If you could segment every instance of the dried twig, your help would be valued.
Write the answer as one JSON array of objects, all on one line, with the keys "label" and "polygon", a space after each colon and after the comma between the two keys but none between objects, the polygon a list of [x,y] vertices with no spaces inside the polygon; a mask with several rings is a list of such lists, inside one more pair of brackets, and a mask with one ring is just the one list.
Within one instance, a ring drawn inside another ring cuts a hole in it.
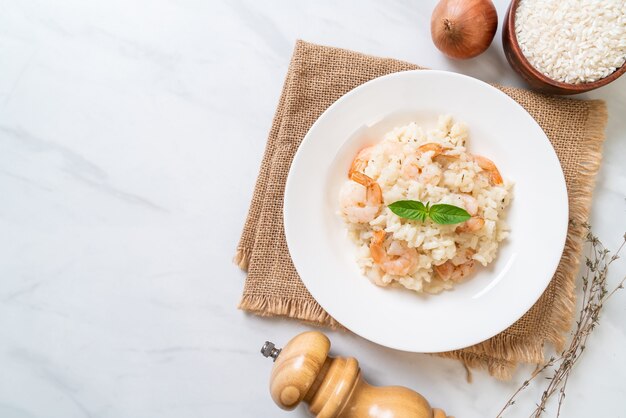
[{"label": "dried twig", "polygon": [[598,324],[600,314],[604,305],[619,289],[623,289],[626,277],[622,278],[618,285],[609,292],[607,286],[608,268],[618,257],[626,242],[626,234],[624,234],[624,240],[617,250],[612,255],[592,232],[589,225],[584,225],[587,229],[586,242],[590,244],[590,255],[586,257],[585,271],[582,277],[583,287],[582,305],[570,343],[557,357],[553,357],[542,366],[537,368],[531,375],[512,395],[498,414],[496,418],[501,418],[506,410],[515,404],[515,398],[538,376],[548,369],[553,369],[553,376],[546,378],[549,382],[530,417],[539,418],[545,411],[546,405],[553,395],[558,392],[556,417],[560,415],[562,405],[566,396],[567,381],[575,364],[579,361],[591,333]]}]

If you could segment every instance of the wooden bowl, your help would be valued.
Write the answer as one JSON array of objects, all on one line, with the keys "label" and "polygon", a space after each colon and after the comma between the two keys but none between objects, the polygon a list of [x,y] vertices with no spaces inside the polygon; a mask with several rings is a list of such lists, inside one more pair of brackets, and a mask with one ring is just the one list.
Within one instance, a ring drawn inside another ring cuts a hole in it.
[{"label": "wooden bowl", "polygon": [[576,94],[586,92],[606,85],[618,78],[626,72],[626,64],[622,66],[608,76],[593,82],[577,84],[565,83],[553,80],[540,72],[531,65],[523,54],[517,40],[515,29],[515,12],[521,0],[512,0],[507,11],[504,21],[502,39],[505,55],[511,67],[528,83],[531,88],[547,93],[566,95]]}]

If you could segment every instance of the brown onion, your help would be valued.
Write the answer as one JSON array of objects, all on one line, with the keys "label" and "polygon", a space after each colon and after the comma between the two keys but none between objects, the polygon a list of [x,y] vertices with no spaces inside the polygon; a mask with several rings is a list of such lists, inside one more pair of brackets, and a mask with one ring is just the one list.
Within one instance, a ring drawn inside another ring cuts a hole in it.
[{"label": "brown onion", "polygon": [[491,0],[441,0],[434,9],[431,19],[431,35],[434,43],[438,49],[446,55],[453,58],[464,59],[475,57],[486,50],[492,41],[497,28],[497,12]]}]

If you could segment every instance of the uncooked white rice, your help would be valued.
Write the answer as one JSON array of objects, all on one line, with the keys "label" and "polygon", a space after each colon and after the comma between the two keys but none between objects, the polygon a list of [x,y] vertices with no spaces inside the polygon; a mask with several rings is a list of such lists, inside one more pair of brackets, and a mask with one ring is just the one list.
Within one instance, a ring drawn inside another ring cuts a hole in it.
[{"label": "uncooked white rice", "polygon": [[515,31],[520,48],[531,65],[539,71],[553,80],[573,84],[592,82],[606,77],[624,64],[626,59],[626,1],[622,0],[521,0],[515,14]]},{"label": "uncooked white rice", "polygon": [[[485,266],[495,259],[500,241],[509,236],[508,227],[503,218],[512,196],[512,184],[505,179],[502,184],[493,185],[465,148],[469,133],[463,123],[454,123],[450,116],[440,116],[436,128],[427,132],[415,123],[396,128],[386,134],[381,142],[373,146],[364,173],[380,185],[383,196],[382,209],[374,219],[368,222],[356,221],[345,208],[346,196],[350,196],[360,188],[364,197],[364,187],[350,180],[345,182],[340,193],[341,214],[347,226],[350,238],[357,246],[357,262],[368,278],[379,285],[399,284],[416,292],[438,293],[455,285],[453,280],[440,280],[433,268],[449,261],[455,262],[461,254],[472,251],[472,260]],[[428,220],[424,222],[410,220],[398,217],[386,206],[400,200],[415,200],[434,204],[443,203],[468,208],[465,198],[471,197],[477,209],[475,213],[484,219],[484,225],[478,232],[462,233],[454,231],[458,225],[441,225]],[[387,232],[389,248],[395,243],[417,250],[418,260],[414,271],[404,276],[388,274],[374,262],[369,248],[375,230]],[[432,152],[418,152],[419,146],[431,143],[442,144],[447,150],[448,160],[434,157]],[[418,155],[419,175],[407,174],[406,167],[410,157]]]}]

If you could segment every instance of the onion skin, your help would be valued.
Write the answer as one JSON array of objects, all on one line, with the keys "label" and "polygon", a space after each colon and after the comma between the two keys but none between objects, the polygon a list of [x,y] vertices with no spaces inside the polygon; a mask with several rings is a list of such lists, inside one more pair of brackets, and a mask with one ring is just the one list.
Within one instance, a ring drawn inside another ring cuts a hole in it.
[{"label": "onion skin", "polygon": [[431,37],[436,47],[448,57],[459,59],[466,59],[474,57],[485,51],[491,43],[496,33],[498,20],[496,10],[491,0],[441,0],[434,9],[431,19]]}]

